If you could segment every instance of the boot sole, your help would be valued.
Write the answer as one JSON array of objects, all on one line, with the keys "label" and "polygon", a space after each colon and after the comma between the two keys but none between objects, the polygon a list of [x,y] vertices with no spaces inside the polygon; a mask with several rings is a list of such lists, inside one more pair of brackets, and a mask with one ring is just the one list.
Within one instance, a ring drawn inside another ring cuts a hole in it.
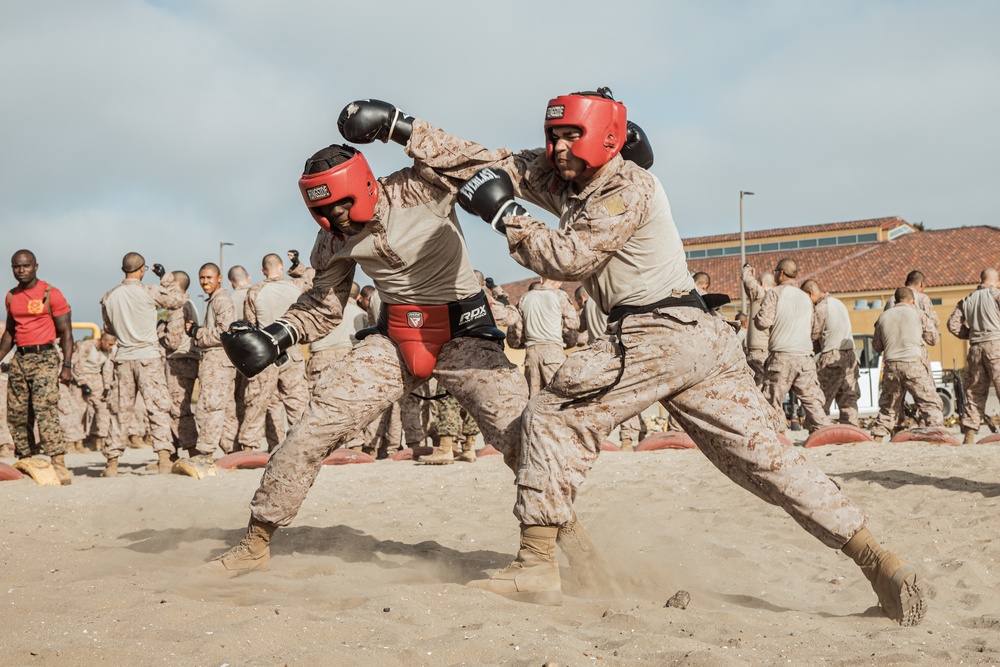
[{"label": "boot sole", "polygon": [[913,568],[909,566],[905,566],[898,569],[892,576],[891,585],[892,596],[889,600],[891,607],[881,600],[884,613],[903,627],[909,627],[917,625],[923,620],[926,611],[923,586]]}]

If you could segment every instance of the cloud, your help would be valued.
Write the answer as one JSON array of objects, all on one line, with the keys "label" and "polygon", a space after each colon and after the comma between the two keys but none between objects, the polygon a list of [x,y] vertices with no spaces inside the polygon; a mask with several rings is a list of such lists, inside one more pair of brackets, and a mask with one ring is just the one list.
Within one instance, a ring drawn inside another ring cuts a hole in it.
[{"label": "cloud", "polygon": [[[541,144],[541,113],[549,96],[609,84],[652,138],[658,159],[653,170],[665,184],[682,236],[735,230],[740,188],[758,192],[746,209],[749,229],[897,214],[933,227],[993,223],[993,166],[999,149],[1000,49],[992,33],[1000,12],[992,3],[835,3],[530,2],[517,0],[498,6],[454,1],[422,5],[411,2],[337,3],[315,0],[279,3],[250,0],[198,2],[93,1],[10,3],[0,10],[0,82],[6,101],[0,108],[0,224],[8,251],[27,245],[39,253],[42,277],[64,288],[80,318],[97,319],[99,297],[120,279],[117,263],[128,249],[190,272],[217,258],[219,241],[235,242],[224,255],[255,273],[262,255],[294,247],[306,253],[316,232],[294,185],[306,155],[340,139],[334,123],[341,106],[358,97],[380,97],[453,132],[491,146],[529,147]],[[461,215],[474,264],[502,282],[530,275],[504,254],[503,241],[478,220]],[[376,144],[364,150],[377,174],[387,173],[409,163],[398,146]]]}]

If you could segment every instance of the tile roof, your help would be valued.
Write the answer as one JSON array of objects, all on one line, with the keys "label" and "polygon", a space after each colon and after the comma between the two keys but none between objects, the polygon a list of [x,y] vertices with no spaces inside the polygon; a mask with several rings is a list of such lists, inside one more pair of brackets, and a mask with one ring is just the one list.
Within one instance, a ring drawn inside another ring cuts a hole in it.
[{"label": "tile roof", "polygon": [[[855,229],[878,227],[883,230],[890,230],[902,225],[911,225],[898,216],[887,217],[852,221],[821,224],[778,229],[747,231],[744,235],[746,241],[781,236],[816,233],[826,233],[844,231]],[[739,232],[719,235],[688,238],[684,239],[685,246],[733,241],[739,241]]]},{"label": "tile roof", "polygon": [[[1000,227],[980,226],[925,231],[905,235],[886,242],[754,254],[747,257],[760,273],[772,269],[781,258],[788,257],[796,261],[799,266],[801,280],[812,278],[818,281],[823,289],[835,293],[844,293],[889,290],[904,284],[906,273],[917,268],[925,273],[928,287],[977,284],[983,267],[1000,265]],[[735,301],[740,295],[738,256],[688,260],[690,271],[706,271],[713,279],[711,290],[729,294]]]}]

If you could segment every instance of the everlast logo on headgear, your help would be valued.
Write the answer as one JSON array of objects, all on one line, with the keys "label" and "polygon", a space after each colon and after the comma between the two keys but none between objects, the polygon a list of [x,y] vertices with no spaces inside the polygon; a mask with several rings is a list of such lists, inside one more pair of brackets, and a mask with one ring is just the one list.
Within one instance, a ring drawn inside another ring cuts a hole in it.
[{"label": "everlast logo on headgear", "polygon": [[310,202],[313,202],[328,198],[330,197],[330,191],[327,185],[323,184],[309,189],[306,192],[308,198]]},{"label": "everlast logo on headgear", "polygon": [[559,119],[564,117],[565,107],[564,105],[555,105],[547,107],[545,119],[547,120],[554,119]]},{"label": "everlast logo on headgear", "polygon": [[462,195],[471,200],[480,186],[489,181],[499,179],[499,175],[490,168],[485,168],[480,171],[471,178],[460,190]]},{"label": "everlast logo on headgear", "polygon": [[416,311],[407,311],[407,323],[410,328],[422,328],[424,323],[424,317],[422,312]]}]

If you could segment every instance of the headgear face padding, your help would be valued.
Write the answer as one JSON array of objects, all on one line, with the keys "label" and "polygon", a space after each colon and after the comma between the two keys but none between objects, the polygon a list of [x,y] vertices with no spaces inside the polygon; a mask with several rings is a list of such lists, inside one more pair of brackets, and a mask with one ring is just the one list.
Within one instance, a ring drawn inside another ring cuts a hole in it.
[{"label": "headgear face padding", "polygon": [[330,221],[318,213],[317,209],[345,198],[350,198],[354,201],[348,215],[351,221],[357,223],[367,223],[372,219],[378,195],[378,184],[363,154],[348,146],[337,146],[343,155],[351,155],[348,159],[328,169],[310,174],[310,167],[319,160],[312,158],[306,163],[305,172],[299,180],[299,187],[305,202],[316,222],[326,230],[330,230]]},{"label": "headgear face padding", "polygon": [[571,151],[573,156],[583,161],[590,169],[594,170],[604,165],[620,152],[627,139],[626,109],[623,104],[611,98],[611,91],[602,87],[597,93],[586,92],[560,96],[549,101],[545,115],[546,157],[552,165],[554,145],[550,133],[551,128],[562,126],[573,126],[580,129],[582,135],[572,144]]}]

